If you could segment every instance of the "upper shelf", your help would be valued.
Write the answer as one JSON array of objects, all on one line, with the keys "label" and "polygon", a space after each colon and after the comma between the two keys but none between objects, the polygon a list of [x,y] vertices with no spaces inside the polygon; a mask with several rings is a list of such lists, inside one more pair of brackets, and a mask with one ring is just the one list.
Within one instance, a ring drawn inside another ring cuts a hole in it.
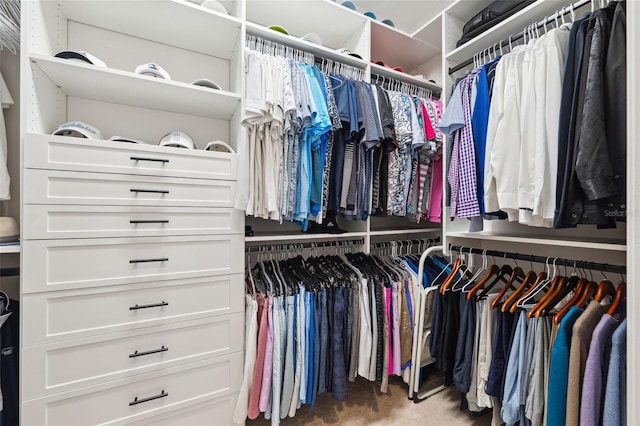
[{"label": "upper shelf", "polygon": [[371,29],[371,59],[375,61],[382,61],[393,67],[401,66],[405,71],[412,71],[429,60],[437,56],[441,53],[441,19],[437,18],[428,29],[425,29],[423,35],[430,33],[438,33],[440,36],[436,39],[432,39],[418,38],[394,28],[376,20],[372,20]]},{"label": "upper shelf", "polygon": [[390,68],[389,68],[375,64],[371,64],[372,82],[376,82],[375,76],[385,77],[415,85],[417,86],[426,88],[435,92],[440,92],[442,88],[438,85],[423,79],[412,76],[408,74],[399,72]]},{"label": "upper shelf", "polygon": [[603,239],[599,241],[587,241],[564,237],[561,239],[541,238],[538,236],[521,236],[499,235],[484,233],[448,232],[446,237],[451,238],[478,239],[481,240],[531,244],[535,244],[551,246],[557,246],[577,248],[583,248],[610,251],[616,251],[623,252],[628,248],[624,242]]},{"label": "upper shelf", "polygon": [[232,16],[219,13],[188,1],[179,0],[151,1],[111,1],[99,0],[95,1],[57,0],[61,13],[69,20],[81,22],[110,30],[225,59],[231,59],[237,45],[241,30],[241,20]]},{"label": "upper shelf", "polygon": [[29,59],[57,86],[68,96],[172,112],[226,120],[230,120],[240,103],[240,95],[220,90],[215,90],[180,82],[163,80],[130,72],[94,66],[80,62],[36,54],[32,54]]},{"label": "upper shelf", "polygon": [[[301,37],[308,33],[314,33],[321,37],[323,45],[335,49],[346,47],[353,49],[361,35],[369,18],[342,6],[336,2],[325,0],[316,1],[290,0],[253,0],[247,2],[246,20],[267,27],[273,25],[278,25],[285,28],[292,36]],[[363,52],[354,52],[360,54],[364,57]]]},{"label": "upper shelf", "polygon": [[453,16],[462,21],[465,22],[476,14],[495,1],[496,0],[458,0],[453,3],[450,7],[445,10],[446,14]]},{"label": "upper shelf", "polygon": [[[509,35],[521,32],[526,26],[539,21],[565,6],[567,1],[551,0],[538,0],[505,20],[494,26],[477,37],[450,52],[445,52],[445,57],[450,66],[461,63],[478,53],[490,47],[503,40],[508,40]],[[456,3],[459,9],[463,3],[467,8],[467,2],[461,2]],[[473,1],[474,11],[477,7]],[[473,15],[472,13],[467,19]],[[449,10],[445,13],[450,13]]]},{"label": "upper shelf", "polygon": [[319,57],[334,60],[364,70],[367,66],[367,62],[358,58],[345,54],[341,53],[336,50],[309,42],[300,38],[278,32],[257,24],[247,22],[247,34],[256,36],[284,45],[297,49],[311,53]]},{"label": "upper shelf", "polygon": [[14,245],[0,245],[0,254],[20,253],[21,252],[21,248],[20,244],[16,244]]}]

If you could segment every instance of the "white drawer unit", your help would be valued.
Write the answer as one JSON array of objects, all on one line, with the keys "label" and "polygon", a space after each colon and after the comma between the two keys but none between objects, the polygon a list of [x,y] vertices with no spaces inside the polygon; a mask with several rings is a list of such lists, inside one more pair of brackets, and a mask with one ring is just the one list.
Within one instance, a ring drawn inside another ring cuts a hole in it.
[{"label": "white drawer unit", "polygon": [[149,371],[163,369],[183,363],[241,351],[243,344],[243,335],[234,331],[242,327],[243,313],[237,313],[230,315],[193,321],[177,322],[173,324],[144,329],[60,342],[46,345],[28,346],[24,348],[23,361],[30,365],[29,374],[23,377],[23,394],[26,399],[36,398]]},{"label": "white drawer unit", "polygon": [[216,419],[232,419],[238,394],[232,394],[211,400],[205,403],[172,412],[169,414],[159,416],[139,422],[133,424],[142,425],[183,426],[211,426],[215,424],[226,424],[221,420]]},{"label": "white drawer unit", "polygon": [[29,204],[24,206],[23,214],[24,219],[28,224],[22,237],[23,240],[40,239],[120,237],[147,236],[196,235],[209,235],[240,234],[242,230],[244,215],[242,211],[229,208],[207,208],[107,206],[59,205]]},{"label": "white drawer unit", "polygon": [[[121,424],[134,422],[218,397],[232,394],[238,391],[241,383],[242,353],[237,353],[170,368],[157,372],[147,373],[101,384],[30,400],[24,401],[21,420],[23,425],[78,425]],[[230,424],[230,418],[221,419],[221,424]],[[211,423],[215,423],[217,419],[211,419]]]},{"label": "white drawer unit", "polygon": [[22,274],[23,289],[24,293],[126,284],[215,275],[223,275],[243,272],[243,250],[244,240],[242,235],[213,235],[209,236],[175,237],[155,237],[55,240],[28,240],[23,242],[22,252],[25,260]]},{"label": "white drawer unit", "polygon": [[235,182],[231,181],[175,178],[97,173],[26,169],[24,173],[24,185],[30,189],[24,193],[24,204],[60,204],[105,205],[160,206],[232,207]]},{"label": "white drawer unit", "polygon": [[134,285],[102,287],[87,289],[32,293],[25,294],[22,301],[22,308],[27,312],[40,312],[23,325],[23,343],[28,346],[130,330],[188,320],[225,315],[244,311],[244,291],[243,274],[236,275],[218,276],[166,281],[152,282]]},{"label": "white drawer unit", "polygon": [[24,147],[25,168],[128,174],[224,180],[235,180],[238,158],[237,154],[231,154],[199,150],[189,150],[181,148],[165,147],[99,140],[94,140],[26,133]]}]

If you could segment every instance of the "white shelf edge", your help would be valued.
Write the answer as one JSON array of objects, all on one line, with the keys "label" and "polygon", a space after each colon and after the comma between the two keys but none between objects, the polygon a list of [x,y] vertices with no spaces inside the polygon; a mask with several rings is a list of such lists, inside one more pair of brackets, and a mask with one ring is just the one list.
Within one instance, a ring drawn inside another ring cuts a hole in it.
[{"label": "white shelf edge", "polygon": [[419,36],[422,32],[426,30],[431,26],[435,24],[440,20],[440,32],[441,32],[443,16],[443,12],[442,12],[432,18],[420,27],[409,36],[414,39],[439,49],[442,51],[442,44],[438,45],[435,45],[423,39]]},{"label": "white shelf edge", "polygon": [[363,238],[367,236],[367,232],[348,232],[341,234],[331,234],[327,233],[315,234],[308,234],[304,233],[296,234],[268,235],[262,235],[250,237],[245,237],[245,243],[279,241],[308,241],[315,240],[338,239]]},{"label": "white shelf edge", "polygon": [[400,229],[378,230],[371,230],[368,235],[375,236],[395,235],[412,234],[439,234],[442,230],[439,228],[430,228],[418,229],[414,228],[410,229]]},{"label": "white shelf edge", "polygon": [[[218,119],[230,119],[240,104],[241,100],[240,94],[223,90],[214,90],[182,82],[159,79],[136,74],[132,72],[109,68],[99,67],[79,62],[31,52],[28,59],[34,64],[56,84],[64,92],[69,96],[89,97],[83,95],[85,91],[96,96],[88,98],[110,102],[166,111],[200,116]],[[85,77],[90,77],[103,83],[91,85],[83,83]],[[76,73],[74,83],[66,84],[60,80],[74,77],[68,73]],[[120,89],[126,84],[136,87],[136,91]],[[177,108],[177,101],[182,98],[182,105]],[[146,93],[152,95],[156,98],[141,96]],[[68,72],[61,74],[59,71],[62,67]],[[212,107],[212,103],[222,104],[216,108]],[[194,106],[196,100],[200,101],[198,106]],[[168,106],[159,106],[160,102]],[[119,88],[108,90],[104,88]],[[121,103],[118,96],[122,96]],[[88,85],[93,88],[87,89]]]},{"label": "white shelf edge", "polygon": [[19,243],[18,245],[14,245],[0,246],[0,254],[2,254],[21,253],[21,246]]},{"label": "white shelf edge", "polygon": [[501,235],[494,235],[478,233],[450,232],[446,234],[446,238],[457,238],[481,240],[492,241],[498,241],[518,243],[568,247],[616,251],[624,252],[628,249],[626,244],[580,241],[565,239],[549,239],[534,237],[521,237]]},{"label": "white shelf edge", "polygon": [[322,58],[330,59],[362,69],[367,68],[368,62],[349,55],[343,54],[335,50],[309,42],[300,38],[275,31],[252,22],[246,22],[247,34],[265,39],[300,50],[311,53]]},{"label": "white shelf edge", "polygon": [[386,77],[408,83],[417,86],[426,88],[435,92],[439,92],[443,91],[441,86],[430,82],[426,80],[415,77],[408,74],[404,73],[372,63],[371,66],[371,75],[377,75],[381,77]]}]

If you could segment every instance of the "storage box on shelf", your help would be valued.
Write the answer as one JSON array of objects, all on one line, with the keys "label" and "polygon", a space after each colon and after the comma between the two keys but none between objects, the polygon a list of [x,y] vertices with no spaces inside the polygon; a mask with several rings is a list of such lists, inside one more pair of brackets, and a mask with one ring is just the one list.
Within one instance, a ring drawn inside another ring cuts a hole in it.
[{"label": "storage box on shelf", "polygon": [[[244,315],[242,272],[244,219],[241,212],[232,209],[238,160],[237,154],[202,151],[208,141],[222,140],[234,147],[238,136],[241,94],[243,3],[225,2],[229,15],[215,12],[188,1],[121,1],[115,9],[111,1],[62,1],[26,1],[23,7],[23,26],[29,26],[30,37],[23,40],[22,85],[27,102],[21,118],[23,139],[22,226],[23,243],[22,264],[21,415],[24,424],[131,422],[184,410],[234,404],[242,373]],[[117,135],[148,142],[141,144],[50,136],[60,123],[80,120],[98,128],[105,139]],[[170,131],[182,131],[194,139],[196,150],[157,146],[158,141]],[[53,57],[62,50],[85,50],[106,62],[107,68]],[[171,81],[135,74],[137,65],[154,62],[170,73]],[[204,77],[220,85],[223,90],[204,88],[190,83]],[[95,359],[106,356],[110,361],[96,364]],[[227,409],[223,422],[232,422]]]}]

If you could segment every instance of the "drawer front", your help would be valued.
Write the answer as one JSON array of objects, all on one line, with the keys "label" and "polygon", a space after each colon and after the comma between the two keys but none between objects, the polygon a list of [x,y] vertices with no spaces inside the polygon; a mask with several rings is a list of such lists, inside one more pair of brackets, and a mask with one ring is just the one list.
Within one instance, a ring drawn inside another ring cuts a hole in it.
[{"label": "drawer front", "polygon": [[242,211],[229,208],[140,207],[59,205],[26,204],[23,209],[24,221],[29,225],[24,227],[23,239],[87,238],[178,235],[243,234],[244,216]]},{"label": "drawer front", "polygon": [[28,368],[29,374],[24,375],[22,384],[24,398],[28,399],[40,397],[133,375],[212,357],[242,351],[243,347],[243,313],[238,313],[226,316],[192,321],[183,321],[168,325],[81,339],[67,341],[50,344],[24,347],[22,360]]},{"label": "drawer front", "polygon": [[103,287],[88,289],[23,294],[22,309],[28,313],[30,319],[23,324],[23,341],[26,346],[50,343],[171,323],[175,322],[242,312],[244,307],[244,287],[242,274],[148,283],[135,285]]},{"label": "drawer front", "polygon": [[24,174],[24,186],[30,190],[24,192],[24,203],[29,204],[69,204],[92,205],[110,205],[204,207],[232,207],[235,188],[235,181],[172,178],[94,173],[25,169]]},{"label": "drawer front", "polygon": [[24,293],[57,290],[103,286],[238,273],[243,272],[243,236],[239,235],[213,236],[117,238],[77,240],[28,240],[23,242],[22,247],[24,272],[22,272]]},{"label": "drawer front", "polygon": [[23,425],[85,425],[129,423],[172,411],[216,397],[222,397],[238,391],[241,383],[242,353],[237,353],[199,362],[192,363],[173,368],[114,381],[104,384],[25,401],[22,405],[21,420]]},{"label": "drawer front", "polygon": [[234,394],[214,399],[203,404],[199,404],[195,407],[191,407],[181,410],[177,410],[166,415],[159,416],[139,422],[132,423],[138,425],[187,426],[198,426],[225,425],[230,425],[234,424],[232,418],[237,402],[238,394]]},{"label": "drawer front", "polygon": [[25,135],[24,154],[25,168],[111,173],[226,180],[235,180],[238,160],[238,155],[196,150],[191,150],[153,145],[142,145],[56,136],[29,134]]}]

